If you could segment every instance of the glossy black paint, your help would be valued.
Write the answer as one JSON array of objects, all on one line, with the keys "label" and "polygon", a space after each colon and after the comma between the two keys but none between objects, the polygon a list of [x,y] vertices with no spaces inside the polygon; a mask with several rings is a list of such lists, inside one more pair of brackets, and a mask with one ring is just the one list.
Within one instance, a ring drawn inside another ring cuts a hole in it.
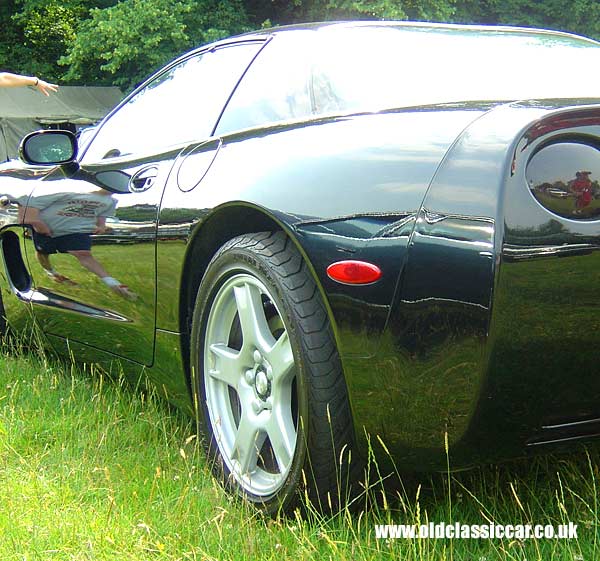
[{"label": "glossy black paint", "polygon": [[[185,272],[172,267],[170,262],[161,265],[163,251],[172,258],[172,238],[186,239],[216,236],[218,245],[222,243],[218,233],[209,234],[221,225],[226,225],[225,235],[246,229],[246,217],[256,217],[262,228],[283,228],[293,236],[313,267],[324,289],[331,292],[328,299],[332,307],[349,315],[347,323],[360,332],[366,327],[360,317],[368,317],[368,336],[375,337],[382,331],[406,249],[401,240],[407,236],[428,184],[445,151],[456,135],[476,114],[469,111],[451,111],[446,115],[432,110],[423,113],[410,111],[381,116],[366,116],[356,119],[329,119],[307,125],[273,127],[263,131],[223,137],[219,153],[193,198],[178,188],[174,174],[170,178],[164,195],[160,218],[158,249],[158,277],[167,284],[164,291],[172,309],[166,315],[160,308],[156,324],[163,329],[179,329],[177,299],[172,299],[172,287],[186,286]],[[348,257],[369,261],[374,259],[384,272],[382,280],[375,285],[357,290],[334,283],[326,274],[326,268],[331,262]],[[318,136],[329,149],[326,153],[311,140]],[[196,222],[182,222],[180,215],[201,218]],[[375,144],[368,132],[374,129],[379,133]],[[325,184],[329,187],[327,198],[320,197]],[[289,191],[303,194],[296,199],[289,197]],[[282,163],[285,154],[293,155],[293,160]],[[302,172],[306,165],[313,169],[310,175]],[[163,293],[159,285],[159,309]],[[164,236],[169,238],[166,244],[160,241]],[[172,272],[182,276],[171,278]],[[196,208],[207,209],[200,214]]]},{"label": "glossy black paint", "polygon": [[[596,348],[598,339],[597,296],[600,223],[594,216],[560,215],[540,203],[528,180],[536,155],[566,139],[598,151],[600,140],[600,103],[599,99],[509,103],[472,101],[303,119],[202,138],[152,156],[128,155],[98,163],[0,171],[0,191],[12,205],[31,206],[37,198],[67,191],[84,197],[101,190],[118,203],[109,230],[92,236],[93,254],[137,297],[131,300],[113,292],[86,271],[69,254],[52,255],[53,264],[76,285],[51,279],[38,260],[28,226],[20,225],[15,210],[3,214],[1,239],[5,268],[1,290],[7,319],[16,329],[23,329],[34,315],[55,348],[97,360],[119,359],[137,373],[141,367],[172,401],[193,412],[189,395],[189,332],[195,294],[209,260],[223,243],[241,233],[282,229],[297,246],[313,274],[330,314],[350,394],[357,437],[376,445],[379,435],[399,466],[420,469],[446,469],[446,439],[452,467],[461,468],[488,459],[518,455],[543,443],[600,434],[600,386]],[[382,280],[366,286],[345,286],[327,277],[326,269],[332,262],[356,258],[379,266]],[[557,182],[580,171],[568,160],[556,169]]]},{"label": "glossy black paint", "polygon": [[[599,222],[558,221],[536,203],[525,180],[526,165],[540,143],[548,143],[565,132],[598,135],[599,111],[591,110],[592,120],[585,127],[559,128],[529,144],[528,136],[534,127],[570,113],[561,109],[549,119],[543,115],[552,108],[516,105],[496,109],[477,121],[457,141],[432,182],[411,238],[408,261],[384,340],[375,371],[387,370],[376,385],[382,387],[379,397],[388,406],[377,409],[374,402],[365,404],[365,411],[376,411],[387,441],[395,442],[394,454],[414,467],[444,467],[444,439],[447,432],[451,463],[455,466],[522,453],[527,447],[547,442],[589,436],[598,432],[598,366],[593,341],[597,323],[592,299],[579,289],[583,286],[593,292],[599,271],[593,259],[600,240]],[[580,345],[576,340],[580,332],[584,336]],[[549,428],[560,424],[560,431]]]},{"label": "glossy black paint", "polygon": [[[495,317],[496,339],[490,361],[490,370],[494,374],[490,392],[507,395],[507,384],[514,380],[512,403],[502,405],[501,412],[509,422],[505,423],[507,433],[513,429],[530,446],[552,441],[589,436],[593,421],[600,418],[598,403],[600,388],[594,339],[597,328],[595,288],[599,273],[597,249],[600,245],[600,224],[596,221],[583,221],[578,214],[568,218],[551,215],[539,205],[530,191],[522,189],[524,182],[523,166],[541,147],[571,136],[588,138],[595,147],[600,131],[600,114],[594,109],[576,111],[563,109],[541,122],[550,132],[541,136],[536,133],[540,123],[525,132],[516,152],[516,171],[507,183],[504,199],[504,245],[502,251],[503,266],[498,277]],[[573,160],[563,159],[556,168],[557,178],[570,178],[573,173]],[[534,391],[536,398],[525,409],[523,398]],[[504,379],[498,375],[500,367],[504,373]],[[517,358],[521,356],[521,364],[517,367]],[[506,300],[509,296],[514,301],[509,304]]]}]

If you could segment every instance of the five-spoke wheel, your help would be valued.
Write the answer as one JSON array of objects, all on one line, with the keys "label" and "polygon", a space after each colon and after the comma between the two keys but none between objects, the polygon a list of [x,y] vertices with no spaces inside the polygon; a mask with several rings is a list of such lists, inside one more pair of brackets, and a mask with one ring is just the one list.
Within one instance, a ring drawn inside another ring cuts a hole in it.
[{"label": "five-spoke wheel", "polygon": [[349,404],[340,362],[326,310],[313,278],[299,252],[282,232],[262,232],[238,237],[226,243],[212,259],[199,287],[192,323],[191,360],[199,430],[214,471],[227,488],[245,497],[269,513],[293,508],[303,487],[309,499],[328,504],[337,503],[339,492],[346,489],[343,457],[348,457],[354,440]]},{"label": "five-spoke wheel", "polygon": [[273,297],[265,285],[255,276],[243,273],[233,275],[222,284],[215,295],[208,317],[204,347],[204,384],[208,414],[217,444],[228,469],[241,487],[258,496],[269,496],[281,487],[289,471],[297,443],[298,412],[294,358],[287,330]]}]

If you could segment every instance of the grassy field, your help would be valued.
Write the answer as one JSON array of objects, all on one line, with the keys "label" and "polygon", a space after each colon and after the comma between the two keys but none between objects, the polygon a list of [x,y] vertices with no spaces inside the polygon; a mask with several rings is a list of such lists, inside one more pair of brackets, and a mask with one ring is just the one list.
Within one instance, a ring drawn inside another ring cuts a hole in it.
[{"label": "grassy field", "polygon": [[[410,484],[398,496],[352,514],[346,511],[325,519],[311,512],[307,516],[267,521],[237,502],[226,498],[212,479],[196,449],[193,425],[153,395],[107,378],[97,370],[56,363],[38,354],[21,355],[3,352],[0,358],[0,560],[166,560],[335,559],[478,560],[543,560],[594,561],[600,558],[599,447],[577,448],[569,456],[546,456],[527,461],[483,468],[463,474],[443,475]],[[374,524],[444,522],[516,524],[562,524],[570,521],[578,525],[577,540],[453,540],[417,539],[377,540]],[[377,486],[370,491],[379,496]]]}]

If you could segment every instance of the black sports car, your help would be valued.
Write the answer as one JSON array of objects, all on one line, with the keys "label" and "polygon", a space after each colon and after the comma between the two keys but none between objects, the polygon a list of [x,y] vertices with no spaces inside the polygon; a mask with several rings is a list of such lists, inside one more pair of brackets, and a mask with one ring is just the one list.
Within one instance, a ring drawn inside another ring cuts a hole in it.
[{"label": "black sports car", "polygon": [[30,134],[20,147],[25,166],[6,166],[0,173],[3,318],[15,332],[37,322],[51,347],[89,361],[118,361],[132,374],[142,369],[169,399],[194,414],[215,472],[228,488],[268,511],[292,508],[301,489],[315,501],[336,501],[357,474],[370,446],[382,467],[388,459],[402,469],[455,469],[600,434],[599,303],[600,191],[600,43],[568,34],[527,29],[379,22],[304,25],[263,31],[214,43],[180,57],[145,82],[104,119],[80,153],[70,132],[48,131]]}]

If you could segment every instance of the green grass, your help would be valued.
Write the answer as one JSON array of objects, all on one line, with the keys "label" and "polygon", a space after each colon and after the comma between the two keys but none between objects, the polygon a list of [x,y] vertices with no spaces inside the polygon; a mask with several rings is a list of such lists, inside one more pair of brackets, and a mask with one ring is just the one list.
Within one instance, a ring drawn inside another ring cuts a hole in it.
[{"label": "green grass", "polygon": [[[524,462],[489,467],[462,474],[438,476],[405,486],[404,492],[385,497],[376,485],[370,493],[382,497],[377,505],[324,519],[310,510],[306,518],[265,520],[239,502],[228,499],[214,482],[196,448],[193,425],[153,395],[104,376],[99,370],[56,363],[39,354],[22,355],[3,353],[0,359],[0,560],[175,560],[318,559],[497,560],[545,560],[594,561],[600,557],[600,523],[598,499],[600,448],[577,449],[567,456],[546,456]],[[561,524],[569,520],[579,525],[579,538],[571,541],[537,540],[522,542],[515,540],[375,540],[374,523],[419,523],[428,522]]]}]

